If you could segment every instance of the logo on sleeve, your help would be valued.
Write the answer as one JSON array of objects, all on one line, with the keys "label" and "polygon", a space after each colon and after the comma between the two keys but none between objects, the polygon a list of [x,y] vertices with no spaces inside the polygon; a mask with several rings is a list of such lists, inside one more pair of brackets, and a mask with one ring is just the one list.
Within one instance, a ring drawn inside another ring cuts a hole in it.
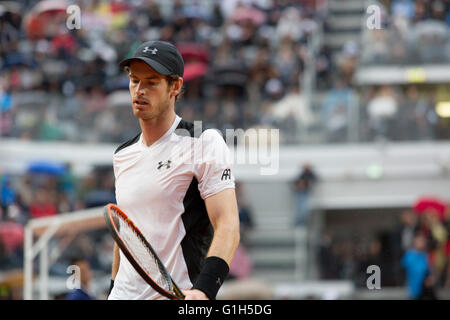
[{"label": "logo on sleeve", "polygon": [[221,178],[222,182],[224,180],[231,180],[231,169],[225,169],[222,174]]},{"label": "logo on sleeve", "polygon": [[166,169],[170,168],[171,162],[171,160],[167,160],[166,162],[159,161],[158,164],[158,165],[157,169],[160,170],[164,165],[166,168]]}]

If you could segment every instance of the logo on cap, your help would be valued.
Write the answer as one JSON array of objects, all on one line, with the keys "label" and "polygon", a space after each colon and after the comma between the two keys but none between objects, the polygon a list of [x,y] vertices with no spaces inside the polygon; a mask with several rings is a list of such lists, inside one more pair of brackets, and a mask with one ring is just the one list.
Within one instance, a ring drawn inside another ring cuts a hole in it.
[{"label": "logo on cap", "polygon": [[143,50],[142,52],[145,53],[150,51],[153,55],[156,55],[156,52],[159,50],[156,48],[150,49],[150,47],[146,46]]}]

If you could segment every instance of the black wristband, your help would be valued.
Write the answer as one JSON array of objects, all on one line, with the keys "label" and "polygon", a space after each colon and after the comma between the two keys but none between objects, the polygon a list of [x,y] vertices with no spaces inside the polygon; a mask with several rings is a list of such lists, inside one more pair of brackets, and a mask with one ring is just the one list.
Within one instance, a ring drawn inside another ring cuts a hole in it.
[{"label": "black wristband", "polygon": [[219,290],[229,271],[229,267],[227,263],[222,259],[215,256],[206,258],[203,267],[193,286],[194,289],[202,290],[206,295],[209,299],[214,300]]},{"label": "black wristband", "polygon": [[108,293],[108,297],[110,295],[112,290],[114,286],[114,280],[111,279],[110,284],[109,292]]}]

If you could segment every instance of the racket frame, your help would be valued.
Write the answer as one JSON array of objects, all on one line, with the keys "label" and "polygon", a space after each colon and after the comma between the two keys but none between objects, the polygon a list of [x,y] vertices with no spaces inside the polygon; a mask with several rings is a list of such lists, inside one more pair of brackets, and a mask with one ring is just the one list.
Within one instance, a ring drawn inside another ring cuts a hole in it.
[{"label": "racket frame", "polygon": [[[131,264],[142,278],[155,290],[162,295],[172,300],[184,300],[184,294],[173,280],[153,248],[133,222],[117,205],[111,203],[104,206],[104,216],[106,223],[106,225],[116,243]],[[168,291],[163,288],[155,281],[151,277],[137,260],[132,252],[123,240],[117,227],[113,220],[110,210],[115,210],[128,226],[133,229],[144,245],[150,250],[159,266],[159,269],[164,270],[166,279],[171,282],[174,291]]]}]

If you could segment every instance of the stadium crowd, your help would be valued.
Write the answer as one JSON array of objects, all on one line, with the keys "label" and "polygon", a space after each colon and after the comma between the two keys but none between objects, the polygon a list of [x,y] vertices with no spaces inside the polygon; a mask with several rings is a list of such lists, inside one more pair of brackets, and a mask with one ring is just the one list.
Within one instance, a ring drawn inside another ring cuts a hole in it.
[{"label": "stadium crowd", "polygon": [[277,0],[270,8],[245,7],[238,3],[234,7],[216,1],[210,9],[201,2],[176,1],[169,15],[163,15],[164,6],[153,1],[80,1],[81,17],[81,29],[69,30],[65,26],[66,12],[55,11],[37,28],[40,32],[23,28],[25,17],[21,14],[31,8],[37,1],[28,1],[28,7],[16,13],[5,14],[0,26],[2,35],[0,53],[2,69],[1,86],[2,90],[2,136],[17,137],[26,139],[101,142],[119,142],[137,130],[136,122],[128,114],[129,98],[117,93],[128,86],[128,78],[117,66],[118,61],[128,55],[128,51],[146,39],[157,38],[176,43],[185,60],[185,94],[176,111],[187,120],[204,120],[204,125],[219,128],[245,128],[259,124],[274,124],[268,107],[287,93],[294,92],[299,89],[299,78],[304,68],[308,37],[317,29],[326,16],[326,12],[317,9],[311,1]]},{"label": "stadium crowd", "polygon": [[448,36],[448,29],[450,25],[450,5],[448,1],[436,0],[429,1],[421,0],[380,0],[383,17],[381,21],[384,27],[372,29],[363,29],[361,61],[364,64],[389,64],[404,65],[442,63],[448,63],[450,60]]},{"label": "stadium crowd", "polygon": [[[34,14],[37,1],[23,1],[21,9],[3,7],[0,19],[0,78],[1,136],[38,140],[64,140],[80,142],[120,142],[137,132],[137,124],[128,111],[127,78],[116,64],[144,40],[155,38],[175,42],[186,61],[184,98],[178,103],[177,112],[187,120],[202,120],[205,127],[246,129],[253,126],[268,126],[280,128],[283,141],[289,143],[307,140],[299,138],[305,130],[319,130],[323,135],[322,142],[345,142],[349,138],[344,134],[352,122],[359,121],[359,141],[370,141],[381,134],[391,139],[448,139],[449,122],[433,113],[436,97],[433,91],[421,94],[424,101],[420,106],[400,107],[409,102],[410,91],[398,86],[373,87],[357,101],[361,90],[353,84],[353,75],[359,63],[422,62],[449,61],[448,50],[449,41],[436,39],[432,30],[424,35],[425,41],[430,38],[440,45],[421,45],[419,40],[397,41],[396,37],[410,35],[409,25],[432,22],[448,33],[449,17],[441,11],[448,12],[448,1],[383,1],[379,3],[386,13],[381,30],[366,30],[361,44],[348,42],[336,57],[327,43],[323,41],[315,54],[318,92],[325,94],[310,106],[305,102],[301,80],[305,71],[312,35],[328,30],[328,1],[290,0],[274,0],[270,6],[265,1],[249,1],[244,5],[239,1],[211,2],[209,6],[200,1],[174,1],[173,7],[154,1],[92,1],[76,1],[81,10],[80,29],[69,30],[66,26],[66,4],[62,0],[60,9]],[[427,127],[412,135],[392,133],[378,118],[384,117],[382,122],[388,122],[404,111],[412,120],[404,125]],[[381,114],[369,103],[377,97],[387,95],[393,101],[387,115]],[[355,119],[348,116],[349,103],[356,103],[362,114]],[[391,42],[403,48],[390,51]],[[428,49],[438,53],[412,53]],[[391,60],[390,53],[403,52]]]}]

